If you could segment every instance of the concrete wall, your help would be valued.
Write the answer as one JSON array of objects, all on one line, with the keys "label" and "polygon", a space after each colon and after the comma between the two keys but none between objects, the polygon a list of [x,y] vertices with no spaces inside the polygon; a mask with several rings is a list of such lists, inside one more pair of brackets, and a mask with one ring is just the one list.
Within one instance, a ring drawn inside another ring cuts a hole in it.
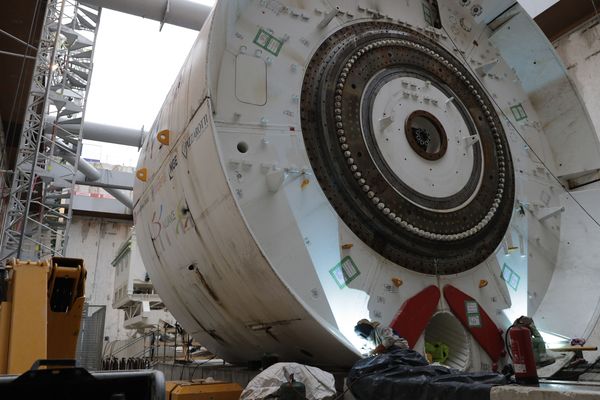
[{"label": "concrete wall", "polygon": [[127,239],[132,223],[127,221],[106,220],[101,218],[79,217],[75,216],[71,226],[67,255],[69,257],[83,258],[87,267],[86,296],[87,302],[92,305],[106,305],[105,336],[109,337],[109,341],[125,339],[131,336],[135,331],[123,329],[124,311],[112,309],[114,277],[115,271],[111,264],[119,247]]}]

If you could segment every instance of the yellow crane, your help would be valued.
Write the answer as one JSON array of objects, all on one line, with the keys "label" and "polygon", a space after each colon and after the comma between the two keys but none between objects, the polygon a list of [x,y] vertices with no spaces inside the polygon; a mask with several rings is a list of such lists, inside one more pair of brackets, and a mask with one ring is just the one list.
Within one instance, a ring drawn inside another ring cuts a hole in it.
[{"label": "yellow crane", "polygon": [[[83,310],[86,274],[83,259],[54,257],[48,260],[35,262],[15,259],[8,262],[5,268],[0,268],[0,398],[31,398],[52,394],[57,398],[67,394],[73,398],[93,398],[103,399],[124,398],[161,400],[167,398],[171,400],[184,399],[193,400],[216,399],[227,400],[238,399],[243,389],[239,384],[213,381],[168,382],[166,391],[163,373],[152,371],[87,372],[75,366],[77,343]],[[37,370],[40,365],[47,366],[51,370]],[[62,366],[58,370],[50,366]]]},{"label": "yellow crane", "polygon": [[86,273],[83,260],[73,258],[53,257],[49,260],[33,262],[14,259],[9,261],[3,271],[0,293],[0,374],[20,374],[26,372],[36,360],[54,359],[75,359],[75,355],[83,308]]}]

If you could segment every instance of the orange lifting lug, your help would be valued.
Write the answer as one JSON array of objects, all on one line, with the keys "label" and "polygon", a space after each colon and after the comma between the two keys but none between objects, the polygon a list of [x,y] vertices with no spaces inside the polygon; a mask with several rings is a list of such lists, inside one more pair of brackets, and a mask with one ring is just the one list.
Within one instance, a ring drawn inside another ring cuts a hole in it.
[{"label": "orange lifting lug", "polygon": [[169,145],[170,141],[169,139],[170,133],[170,131],[168,130],[163,130],[157,133],[157,139],[161,144],[165,145]]}]

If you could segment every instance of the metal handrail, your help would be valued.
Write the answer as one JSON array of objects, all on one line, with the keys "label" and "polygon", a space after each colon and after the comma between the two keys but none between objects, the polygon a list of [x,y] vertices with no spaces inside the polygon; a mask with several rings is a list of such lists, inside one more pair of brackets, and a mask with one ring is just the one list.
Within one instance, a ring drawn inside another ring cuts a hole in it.
[{"label": "metal handrail", "polygon": [[110,354],[106,356],[108,357],[114,357],[122,351],[126,349],[139,342],[139,341],[156,333],[160,333],[160,331],[158,330],[154,330],[143,334],[143,335],[136,338],[130,342],[118,349],[113,351],[111,350]]}]

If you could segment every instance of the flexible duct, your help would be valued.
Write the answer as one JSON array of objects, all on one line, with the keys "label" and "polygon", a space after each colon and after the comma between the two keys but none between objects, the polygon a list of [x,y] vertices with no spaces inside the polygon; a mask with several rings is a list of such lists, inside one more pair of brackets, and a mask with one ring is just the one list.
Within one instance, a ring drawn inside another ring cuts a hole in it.
[{"label": "flexible duct", "polygon": [[[80,158],[77,163],[77,169],[88,179],[86,180],[92,182],[101,178],[101,173],[91,164],[82,158]],[[111,188],[103,188],[104,190],[128,208],[133,210],[133,204],[131,198],[127,192],[119,189]],[[63,151],[62,157],[68,162],[73,165],[75,165],[75,156],[69,153]]]}]

